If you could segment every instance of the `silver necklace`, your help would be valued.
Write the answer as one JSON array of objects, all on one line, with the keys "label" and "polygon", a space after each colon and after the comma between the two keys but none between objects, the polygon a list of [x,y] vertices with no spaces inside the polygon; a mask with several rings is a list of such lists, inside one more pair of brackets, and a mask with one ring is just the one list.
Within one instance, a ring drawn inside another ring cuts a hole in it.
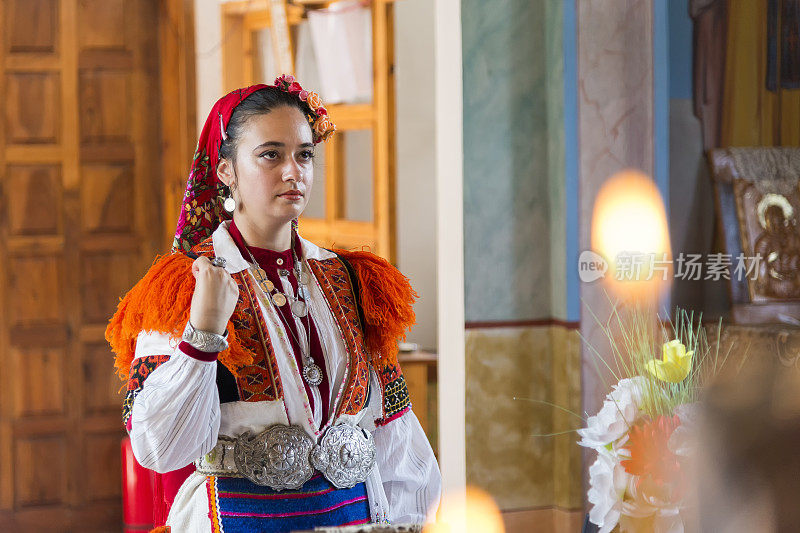
[{"label": "silver necklace", "polygon": [[[312,316],[308,319],[308,327],[303,326],[306,331],[306,344],[303,345],[290,327],[286,327],[300,348],[303,369],[302,374],[304,380],[311,386],[319,386],[323,380],[322,370],[314,361],[310,355],[311,325]],[[307,302],[299,299],[301,295],[307,301],[306,287],[310,282],[310,276],[308,272],[299,266],[305,263],[298,260],[293,247],[294,265],[298,282],[298,296],[290,295],[293,300],[290,307],[293,316],[302,324],[301,318],[308,315],[309,309]],[[274,284],[267,278],[266,273],[258,264],[248,248],[248,253],[253,261],[255,272],[254,276],[262,292],[267,296],[268,300],[275,308],[275,313],[279,312],[277,307],[281,307],[287,303],[287,296],[282,292],[277,290]],[[287,278],[287,283],[292,286],[288,279],[289,271],[281,268],[278,273],[281,278]]]},{"label": "silver necklace", "polygon": [[[257,282],[262,289],[268,296],[271,302],[276,306],[281,307],[291,300],[290,309],[293,315],[299,318],[305,317],[308,311],[306,286],[310,283],[310,274],[305,268],[305,262],[299,260],[293,250],[295,274],[298,281],[298,292],[297,296],[291,295],[289,297],[275,286],[267,277],[266,272],[257,262],[248,248],[248,252],[254,265],[255,271],[254,276]],[[288,277],[289,273],[288,269],[279,269],[278,273],[282,277]]]}]

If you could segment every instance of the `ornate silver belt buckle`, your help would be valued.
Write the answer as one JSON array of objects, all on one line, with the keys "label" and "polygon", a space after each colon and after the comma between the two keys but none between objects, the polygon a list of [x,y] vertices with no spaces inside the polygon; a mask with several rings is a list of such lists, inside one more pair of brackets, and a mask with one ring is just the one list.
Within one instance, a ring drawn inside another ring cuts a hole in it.
[{"label": "ornate silver belt buckle", "polygon": [[329,428],[319,443],[311,452],[311,464],[318,470],[337,488],[350,488],[361,482],[365,481],[376,462],[376,450],[372,435],[364,429],[346,424],[339,424]]},{"label": "ornate silver belt buckle", "polygon": [[240,435],[236,440],[234,451],[234,460],[239,473],[257,485],[268,486],[277,491],[288,489],[299,489],[313,476],[314,470],[309,460],[309,456],[314,444],[312,440],[300,426],[274,425],[255,435],[248,431]]}]

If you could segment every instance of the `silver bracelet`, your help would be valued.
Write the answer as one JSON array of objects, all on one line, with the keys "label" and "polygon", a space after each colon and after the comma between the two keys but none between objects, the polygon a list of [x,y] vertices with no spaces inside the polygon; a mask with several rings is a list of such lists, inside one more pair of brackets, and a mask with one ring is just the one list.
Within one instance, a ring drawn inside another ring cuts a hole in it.
[{"label": "silver bracelet", "polygon": [[198,330],[193,327],[190,321],[188,321],[182,335],[182,339],[198,350],[206,352],[220,352],[228,348],[227,335],[227,328],[224,335]]}]

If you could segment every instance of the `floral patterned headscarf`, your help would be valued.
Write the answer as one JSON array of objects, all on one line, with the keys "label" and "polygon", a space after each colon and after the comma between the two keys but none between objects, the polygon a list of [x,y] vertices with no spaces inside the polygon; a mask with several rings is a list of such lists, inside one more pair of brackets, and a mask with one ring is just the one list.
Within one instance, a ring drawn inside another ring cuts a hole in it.
[{"label": "floral patterned headscarf", "polygon": [[[263,84],[257,84],[249,87],[235,90],[219,99],[211,109],[200,135],[189,173],[189,177],[175,234],[172,249],[185,252],[210,236],[222,221],[231,219],[231,215],[222,207],[227,187],[219,180],[216,170],[219,159],[219,152],[223,139],[223,133],[229,123],[235,108],[250,95],[259,90],[271,86]],[[317,93],[304,91],[291,75],[282,75],[276,79],[274,87],[295,95],[309,106],[312,113],[309,119],[315,143],[326,140],[336,131]]]}]

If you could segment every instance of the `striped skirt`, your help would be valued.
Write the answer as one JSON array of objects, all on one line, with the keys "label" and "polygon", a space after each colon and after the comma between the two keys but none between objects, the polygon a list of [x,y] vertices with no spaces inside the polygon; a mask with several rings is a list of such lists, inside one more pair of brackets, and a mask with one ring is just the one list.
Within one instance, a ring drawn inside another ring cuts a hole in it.
[{"label": "striped skirt", "polygon": [[370,513],[365,484],[361,483],[350,489],[337,489],[319,473],[297,491],[278,491],[257,485],[243,478],[237,478],[209,476],[206,484],[209,497],[209,514],[213,532],[236,533],[280,533],[311,529],[322,526],[338,526],[364,524],[370,522]]}]

